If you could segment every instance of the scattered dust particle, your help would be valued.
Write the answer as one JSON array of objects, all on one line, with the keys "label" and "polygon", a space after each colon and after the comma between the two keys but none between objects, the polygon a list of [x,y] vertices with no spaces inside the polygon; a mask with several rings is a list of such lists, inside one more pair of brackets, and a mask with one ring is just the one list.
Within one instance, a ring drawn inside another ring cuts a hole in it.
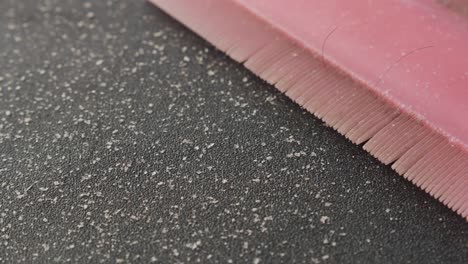
[{"label": "scattered dust particle", "polygon": [[103,61],[104,60],[98,60],[97,62],[96,60],[96,64],[97,66],[102,65]]},{"label": "scattered dust particle", "polygon": [[197,240],[196,242],[192,243],[188,243],[187,242],[186,247],[191,249],[194,250],[199,247],[202,243],[201,244],[201,240]]},{"label": "scattered dust particle", "polygon": [[130,217],[131,219],[137,221],[135,220],[139,220],[139,217],[135,216],[136,215],[131,215]]},{"label": "scattered dust particle", "polygon": [[50,246],[49,245],[44,243],[45,244],[42,244],[43,249],[44,247],[44,251],[48,251],[50,248]]},{"label": "scattered dust particle", "polygon": [[330,218],[327,216],[321,216],[320,221],[322,224],[326,224],[330,222]]},{"label": "scattered dust particle", "polygon": [[302,151],[298,151],[300,152],[293,152],[286,155],[287,158],[299,157],[307,155],[306,154],[306,152]]},{"label": "scattered dust particle", "polygon": [[182,144],[193,144],[193,142],[192,141],[187,139],[183,139]]}]

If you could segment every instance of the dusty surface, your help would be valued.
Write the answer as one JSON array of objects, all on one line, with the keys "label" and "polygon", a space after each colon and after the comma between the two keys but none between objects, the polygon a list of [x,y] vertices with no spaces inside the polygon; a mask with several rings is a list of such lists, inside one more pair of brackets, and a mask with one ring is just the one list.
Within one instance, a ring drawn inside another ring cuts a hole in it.
[{"label": "dusty surface", "polygon": [[270,87],[151,5],[141,1],[0,0],[0,231],[0,262],[49,263],[53,262],[88,263],[150,262],[255,263],[299,262],[306,263],[468,263],[468,226],[461,218],[378,162]]}]

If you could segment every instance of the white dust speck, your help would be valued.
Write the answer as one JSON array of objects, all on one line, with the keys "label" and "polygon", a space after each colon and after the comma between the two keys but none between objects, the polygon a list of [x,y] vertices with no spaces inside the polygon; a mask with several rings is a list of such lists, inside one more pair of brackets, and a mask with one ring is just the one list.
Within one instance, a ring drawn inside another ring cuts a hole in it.
[{"label": "white dust speck", "polygon": [[191,249],[194,250],[201,245],[201,240],[197,240],[196,242],[192,243],[188,243],[187,242],[186,247]]},{"label": "white dust speck", "polygon": [[320,221],[322,224],[325,224],[330,222],[330,218],[327,216],[321,216]]},{"label": "white dust speck", "polygon": [[288,159],[289,158],[298,157],[305,156],[306,154],[306,152],[302,151],[298,151],[300,152],[296,152],[290,153],[286,155]]},{"label": "white dust speck", "polygon": [[50,247],[49,245],[44,243],[43,245],[42,243],[42,247],[44,248],[44,251],[48,251]]},{"label": "white dust speck", "polygon": [[182,144],[193,144],[193,142],[191,140],[187,139],[183,139]]}]

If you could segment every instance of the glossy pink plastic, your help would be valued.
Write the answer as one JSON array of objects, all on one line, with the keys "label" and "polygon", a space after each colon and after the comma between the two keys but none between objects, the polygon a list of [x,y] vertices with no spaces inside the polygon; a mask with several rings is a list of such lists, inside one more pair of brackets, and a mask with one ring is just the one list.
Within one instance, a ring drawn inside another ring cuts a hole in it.
[{"label": "glossy pink plastic", "polygon": [[[353,1],[345,0],[189,0],[150,0],[182,22],[229,55],[275,86],[299,104],[322,119],[355,143],[365,143],[364,148],[384,163],[389,164],[398,172],[460,214],[468,220],[468,18],[434,1],[420,0]],[[455,6],[461,6],[460,1],[453,1]]]}]

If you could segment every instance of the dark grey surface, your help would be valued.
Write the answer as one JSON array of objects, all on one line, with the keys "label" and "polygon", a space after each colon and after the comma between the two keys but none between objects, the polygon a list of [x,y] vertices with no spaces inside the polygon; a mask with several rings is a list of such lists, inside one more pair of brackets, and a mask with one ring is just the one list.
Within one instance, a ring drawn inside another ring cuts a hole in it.
[{"label": "dark grey surface", "polygon": [[133,262],[274,263],[285,262],[314,263],[468,263],[468,226],[461,218],[412,185],[283,96],[153,6],[143,1],[0,0],[0,262],[48,263],[53,262]]}]

